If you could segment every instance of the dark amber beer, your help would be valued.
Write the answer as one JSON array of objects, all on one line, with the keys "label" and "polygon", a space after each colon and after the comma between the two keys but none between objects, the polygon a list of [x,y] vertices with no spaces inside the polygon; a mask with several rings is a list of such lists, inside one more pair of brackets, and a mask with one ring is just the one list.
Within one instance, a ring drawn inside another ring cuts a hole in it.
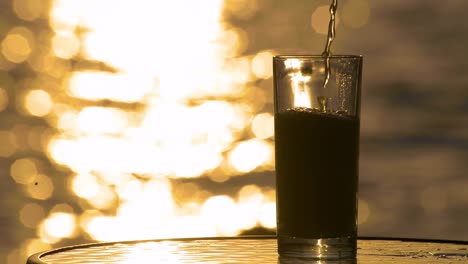
[{"label": "dark amber beer", "polygon": [[356,118],[318,112],[302,108],[294,108],[275,114],[276,174],[278,201],[278,232],[283,235],[292,237],[317,238],[351,237],[356,236],[356,199],[358,172],[359,120]]}]

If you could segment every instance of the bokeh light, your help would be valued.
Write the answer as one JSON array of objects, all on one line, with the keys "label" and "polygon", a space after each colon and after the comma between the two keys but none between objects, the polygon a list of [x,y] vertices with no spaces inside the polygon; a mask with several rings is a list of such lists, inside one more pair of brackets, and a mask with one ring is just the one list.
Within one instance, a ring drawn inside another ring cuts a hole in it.
[{"label": "bokeh light", "polygon": [[45,231],[49,235],[53,237],[60,238],[70,237],[74,234],[76,225],[75,222],[76,220],[74,215],[72,214],[60,212],[56,212],[51,214],[50,216],[45,219],[43,223]]},{"label": "bokeh light", "polygon": [[28,203],[22,207],[19,213],[19,218],[21,223],[25,226],[29,228],[36,228],[37,226],[42,220],[45,216],[45,212],[44,208],[40,205],[36,203]]},{"label": "bokeh light", "polygon": [[254,73],[257,78],[262,78],[264,79],[271,78],[273,74],[272,65],[272,57],[276,55],[273,51],[263,51],[258,53],[253,57],[252,62],[252,66],[251,64],[253,75]]},{"label": "bokeh light", "polygon": [[93,196],[88,199],[87,198],[88,203],[94,207],[94,208],[103,210],[107,209],[111,209],[115,206],[117,197],[115,193],[108,187],[104,186],[100,186],[100,187],[97,193]]},{"label": "bokeh light", "polygon": [[14,63],[20,63],[24,61],[28,58],[32,51],[34,46],[34,36],[32,32],[28,29],[24,27],[18,27],[11,29],[1,43],[1,51],[4,57],[8,60]]},{"label": "bokeh light", "polygon": [[53,102],[50,95],[46,91],[38,89],[39,90],[30,90],[26,95],[24,104],[27,110],[31,115],[38,116],[44,116],[48,114],[52,109],[53,107]]},{"label": "bokeh light", "polygon": [[274,118],[272,114],[268,113],[261,113],[257,115],[256,115],[252,121],[251,129],[255,136],[260,139],[265,139],[273,137],[274,133]]},{"label": "bokeh light", "polygon": [[72,183],[72,189],[75,194],[80,197],[86,199],[90,198],[94,196],[98,193],[100,187],[98,182],[95,176],[91,174],[87,173],[82,173],[84,174],[78,174],[74,176]]},{"label": "bokeh light", "polygon": [[23,159],[18,159],[14,161],[10,168],[10,174],[11,176],[15,181],[16,182],[20,184],[29,184],[36,180],[37,174],[38,173],[35,161],[33,159],[25,158],[21,158]]},{"label": "bokeh light", "polygon": [[42,15],[46,13],[47,12],[44,12],[47,6],[42,3],[40,2],[42,1],[30,0],[13,0],[12,3],[13,10],[18,17],[23,20],[28,21],[32,21],[38,18]]},{"label": "bokeh light", "polygon": [[[327,5],[323,5],[318,7],[313,11],[313,12],[311,16],[311,25],[313,29],[316,33],[325,35],[328,33],[328,29],[330,17],[329,6]],[[335,26],[337,29],[340,23],[340,15],[336,13],[335,18]]]},{"label": "bokeh light", "polygon": [[73,214],[75,213],[75,209],[74,211],[73,207],[66,203],[60,203],[55,205],[54,205],[52,209],[50,211],[51,213],[60,212],[66,213]]},{"label": "bokeh light", "polygon": [[54,190],[54,185],[50,177],[46,175],[41,174],[37,174],[33,182],[28,184],[26,190],[29,196],[32,198],[39,200],[45,200],[49,199],[52,195]]},{"label": "bokeh light", "polygon": [[40,224],[37,230],[39,236],[42,241],[49,244],[57,242],[64,238],[73,237],[76,233],[76,219],[75,215],[67,213],[59,212],[54,212],[45,218]]},{"label": "bokeh light", "polygon": [[276,203],[274,200],[270,200],[270,201],[263,204],[262,205],[259,210],[259,216],[258,220],[260,225],[271,229],[276,228]]},{"label": "bokeh light", "polygon": [[273,152],[272,146],[264,141],[256,140],[249,140],[237,144],[234,149],[230,152],[229,160],[232,165],[237,171],[246,173],[253,170],[257,167],[266,163],[272,160]]},{"label": "bokeh light", "polygon": [[52,47],[55,55],[60,58],[69,59],[76,55],[79,51],[80,47],[80,43],[78,38],[73,32],[65,31],[58,31],[52,40]]},{"label": "bokeh light", "polygon": [[201,209],[201,214],[203,218],[216,228],[217,234],[222,234],[227,236],[231,235],[236,235],[238,231],[241,226],[239,226],[238,215],[236,206],[235,202],[231,197],[225,196],[213,196],[208,199],[203,205]]}]

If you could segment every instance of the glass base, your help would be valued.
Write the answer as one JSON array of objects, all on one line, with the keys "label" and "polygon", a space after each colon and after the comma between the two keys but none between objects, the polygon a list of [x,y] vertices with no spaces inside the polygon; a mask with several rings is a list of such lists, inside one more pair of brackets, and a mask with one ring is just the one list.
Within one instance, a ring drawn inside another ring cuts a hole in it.
[{"label": "glass base", "polygon": [[304,238],[278,236],[278,252],[281,258],[311,259],[320,260],[343,260],[347,259],[351,260],[356,258],[356,237],[323,238],[322,239]]}]

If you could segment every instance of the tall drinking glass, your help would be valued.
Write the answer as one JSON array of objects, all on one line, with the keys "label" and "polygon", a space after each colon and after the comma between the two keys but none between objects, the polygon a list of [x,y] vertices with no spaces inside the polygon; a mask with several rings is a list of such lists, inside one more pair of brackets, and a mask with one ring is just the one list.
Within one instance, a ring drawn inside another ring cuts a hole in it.
[{"label": "tall drinking glass", "polygon": [[[278,252],[281,257],[316,259],[353,259],[356,255],[358,168],[362,56],[342,55],[331,56],[327,59],[319,55],[306,56],[277,56],[273,57],[275,114],[275,148],[277,203],[277,222]],[[328,71],[329,77],[325,86]]]}]

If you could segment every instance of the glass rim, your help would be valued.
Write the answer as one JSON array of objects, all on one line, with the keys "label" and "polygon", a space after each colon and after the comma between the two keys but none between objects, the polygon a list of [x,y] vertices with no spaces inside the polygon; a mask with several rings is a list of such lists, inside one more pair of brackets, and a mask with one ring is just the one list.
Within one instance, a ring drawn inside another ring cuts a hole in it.
[{"label": "glass rim", "polygon": [[[301,59],[325,59],[326,57],[324,55],[320,55],[317,54],[313,55],[279,55],[273,56],[273,59],[277,60],[294,59],[292,58]],[[331,55],[327,58],[333,59],[361,59],[364,57],[361,55]]]}]

